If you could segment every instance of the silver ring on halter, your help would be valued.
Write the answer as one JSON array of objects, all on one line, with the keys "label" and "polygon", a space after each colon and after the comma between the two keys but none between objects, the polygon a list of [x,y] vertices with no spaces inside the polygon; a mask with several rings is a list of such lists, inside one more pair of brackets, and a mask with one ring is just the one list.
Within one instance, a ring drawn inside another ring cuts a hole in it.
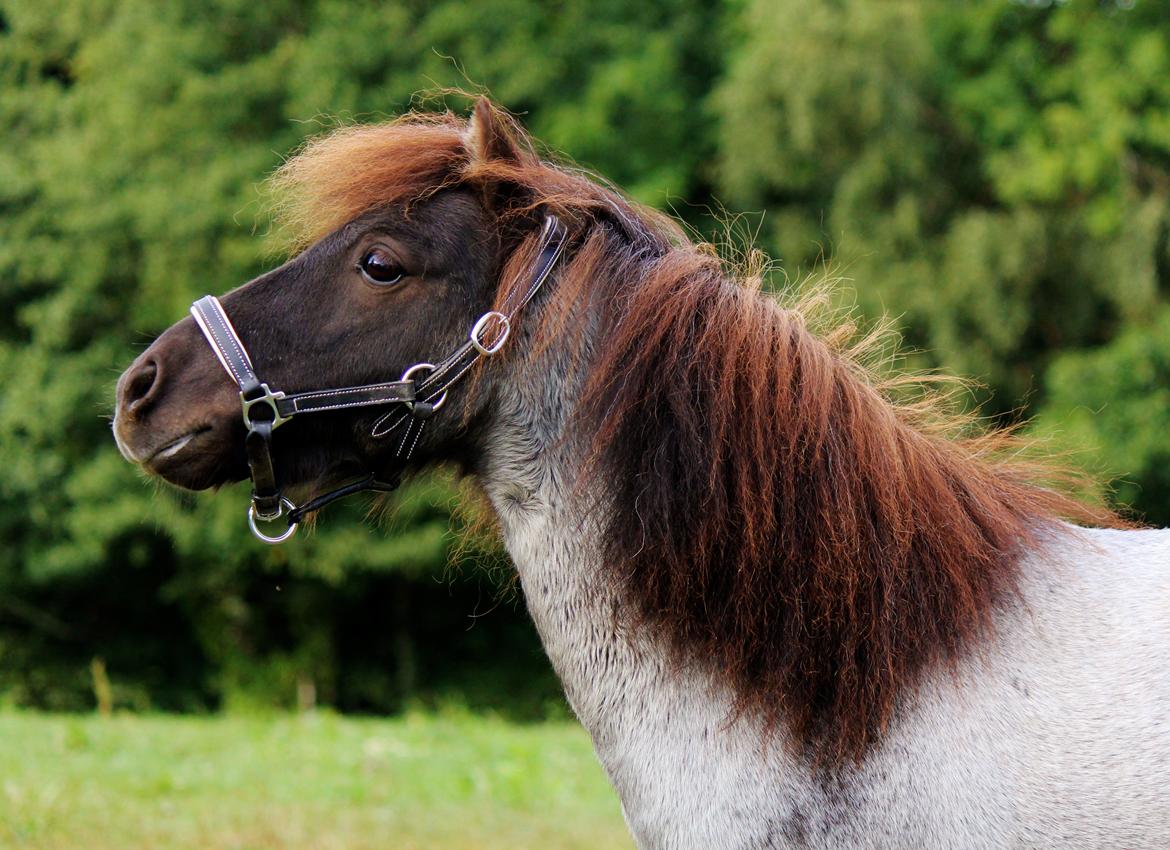
[{"label": "silver ring on halter", "polygon": [[[473,327],[469,335],[471,343],[481,355],[489,357],[497,353],[506,341],[510,333],[510,321],[506,315],[496,311],[489,311],[481,316]],[[486,345],[480,340],[491,319],[498,323],[498,336],[491,345]]]},{"label": "silver ring on halter", "polygon": [[[273,545],[281,543],[292,537],[295,533],[299,524],[295,522],[289,522],[287,529],[279,535],[273,536],[267,535],[258,528],[255,504],[249,504],[248,513],[248,524],[254,536],[265,543]],[[294,510],[295,506],[288,498],[280,497],[280,511],[268,521],[274,521],[284,515],[286,511]]]},{"label": "silver ring on halter", "polygon": [[[399,379],[403,382],[411,380],[416,371],[424,369],[434,371],[436,367],[434,364],[423,362],[414,365],[407,369]],[[447,398],[448,390],[444,389],[436,402],[432,403],[432,410],[437,411],[445,402]],[[419,401],[425,401],[422,399],[416,399]],[[409,404],[413,407],[413,401]]]}]

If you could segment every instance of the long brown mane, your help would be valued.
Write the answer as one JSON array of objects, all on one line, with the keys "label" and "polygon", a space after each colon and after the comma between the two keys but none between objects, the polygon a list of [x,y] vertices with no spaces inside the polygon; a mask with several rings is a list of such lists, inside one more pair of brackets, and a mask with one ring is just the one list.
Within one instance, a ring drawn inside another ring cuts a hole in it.
[{"label": "long brown mane", "polygon": [[[1085,507],[1055,486],[1059,470],[1019,460],[1022,440],[1002,433],[955,435],[929,400],[901,406],[891,400],[884,384],[844,349],[809,331],[804,311],[784,308],[758,290],[759,280],[736,280],[713,252],[689,242],[669,220],[633,205],[610,188],[539,157],[530,141],[506,115],[481,101],[471,127],[460,118],[410,116],[388,125],[348,129],[316,142],[282,169],[277,180],[302,200],[290,212],[302,243],[383,202],[416,198],[457,184],[482,190],[503,221],[543,206],[569,221],[576,246],[556,285],[558,303],[590,303],[600,325],[576,424],[594,450],[585,473],[605,485],[607,525],[602,563],[648,627],[659,633],[680,659],[707,658],[728,676],[741,710],[785,726],[818,757],[834,762],[862,756],[891,721],[899,700],[931,665],[953,661],[987,631],[992,611],[1014,587],[1020,555],[1040,542],[1059,516],[1112,525],[1114,515]],[[532,244],[517,249],[502,279],[516,280]],[[549,334],[567,333],[564,323],[547,316]]]}]

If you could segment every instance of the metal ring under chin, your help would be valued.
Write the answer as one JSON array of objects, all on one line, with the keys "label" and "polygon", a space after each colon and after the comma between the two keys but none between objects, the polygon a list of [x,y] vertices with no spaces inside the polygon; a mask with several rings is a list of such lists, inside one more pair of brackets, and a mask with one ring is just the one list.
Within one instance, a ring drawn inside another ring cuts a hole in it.
[{"label": "metal ring under chin", "polygon": [[[281,543],[291,538],[297,530],[300,523],[289,521],[285,531],[278,535],[271,536],[260,530],[258,526],[255,505],[250,503],[247,514],[249,527],[255,537],[263,542],[273,545]],[[288,498],[280,497],[281,511],[272,521],[287,515],[292,510],[296,507]]]}]

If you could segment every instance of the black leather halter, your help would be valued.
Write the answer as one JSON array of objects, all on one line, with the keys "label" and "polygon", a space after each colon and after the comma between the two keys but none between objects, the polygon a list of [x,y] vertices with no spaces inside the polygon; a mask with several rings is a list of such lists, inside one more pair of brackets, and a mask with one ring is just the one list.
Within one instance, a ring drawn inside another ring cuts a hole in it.
[{"label": "black leather halter", "polygon": [[[515,316],[531,300],[549,276],[563,252],[567,231],[556,217],[547,214],[541,235],[539,254],[526,290],[504,312],[488,311],[475,322],[465,343],[437,363],[420,362],[408,368],[397,381],[289,394],[272,389],[257,376],[248,353],[220,302],[213,296],[204,296],[192,304],[191,314],[229,376],[239,385],[244,423],[247,428],[245,446],[253,487],[247,520],[254,535],[266,543],[280,543],[292,536],[304,516],[339,498],[365,490],[390,491],[396,488],[425,424],[446,402],[449,390],[480,360],[498,354],[509,336]],[[297,506],[282,496],[272,460],[272,431],[300,414],[391,404],[396,406],[373,423],[372,437],[386,437],[405,426],[396,455],[396,464],[389,481],[379,481],[373,473]],[[258,528],[257,521],[272,522],[284,516],[289,526],[281,533],[271,537]]]}]

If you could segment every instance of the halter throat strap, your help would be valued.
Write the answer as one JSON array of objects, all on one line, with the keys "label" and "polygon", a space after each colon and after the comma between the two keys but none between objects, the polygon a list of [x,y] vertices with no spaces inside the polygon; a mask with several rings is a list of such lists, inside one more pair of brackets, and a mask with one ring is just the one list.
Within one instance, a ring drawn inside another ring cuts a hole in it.
[{"label": "halter throat strap", "polygon": [[[253,534],[266,543],[280,543],[294,535],[301,518],[335,500],[362,490],[391,491],[399,485],[401,476],[426,423],[446,401],[448,392],[479,361],[499,353],[510,335],[516,317],[541,288],[562,256],[566,240],[566,229],[555,216],[547,214],[541,234],[539,252],[527,288],[502,311],[488,311],[475,322],[464,344],[436,363],[420,362],[408,368],[399,380],[356,386],[287,394],[273,389],[258,377],[247,350],[218,298],[208,295],[196,300],[189,311],[222,366],[239,388],[244,423],[247,428],[245,447],[253,488],[247,517]],[[281,495],[272,457],[272,432],[297,415],[388,404],[396,407],[376,420],[371,436],[382,438],[406,426],[396,456],[391,481],[379,481],[373,473],[312,499],[298,507]],[[260,530],[256,521],[271,522],[286,517],[289,527],[273,537]]]}]

